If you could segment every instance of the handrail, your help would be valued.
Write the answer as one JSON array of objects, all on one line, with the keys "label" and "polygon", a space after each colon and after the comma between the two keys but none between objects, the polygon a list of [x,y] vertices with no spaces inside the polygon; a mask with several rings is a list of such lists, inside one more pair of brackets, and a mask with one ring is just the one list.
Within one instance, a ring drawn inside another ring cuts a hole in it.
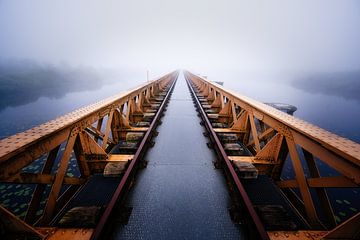
[{"label": "handrail", "polygon": [[[292,130],[297,131],[305,135],[315,141],[321,144],[326,148],[338,154],[357,165],[360,166],[360,144],[346,138],[342,137],[305,121],[285,113],[275,108],[253,99],[230,90],[226,89],[222,86],[218,84],[205,79],[200,76],[196,75],[196,77],[200,79],[213,88],[218,91],[220,91],[229,99],[234,99],[235,103],[241,106],[245,106],[246,104],[263,114],[265,114],[279,121]],[[360,179],[360,176],[357,177]]]},{"label": "handrail", "polygon": [[[312,124],[280,111],[272,107],[243,95],[237,93],[186,70],[185,75],[196,87],[200,94],[208,100],[210,105],[219,109],[218,118],[229,125],[228,130],[237,131],[242,141],[254,155],[254,164],[261,164],[262,170],[276,181],[277,185],[286,192],[288,196],[292,195],[292,202],[305,217],[311,227],[318,228],[323,226],[318,217],[318,211],[315,207],[312,194],[309,189],[314,187],[321,203],[322,210],[332,226],[336,225],[331,204],[327,196],[326,188],[339,188],[360,187],[360,144],[330,132]],[[289,154],[295,174],[294,179],[286,180],[281,179],[282,167]],[[316,164],[316,159],[319,159],[338,172],[341,176],[330,176],[322,177]],[[301,202],[293,192],[285,190],[296,188],[300,189]],[[304,169],[308,169],[309,177],[305,175]]]},{"label": "handrail", "polygon": [[225,165],[229,172],[231,178],[237,190],[240,195],[243,202],[244,207],[251,218],[250,221],[255,229],[250,229],[255,232],[257,236],[256,237],[264,240],[269,239],[269,237],[265,229],[265,228],[256,212],[245,190],[228,157],[225,152],[224,148],[223,148],[219,139],[213,129],[209,120],[206,116],[206,114],[200,103],[198,98],[197,98],[193,88],[190,83],[188,79],[186,78],[188,85],[196,103],[198,107],[201,118],[205,121],[205,127],[209,133],[209,137],[214,141],[215,145],[217,151],[219,151],[219,155],[225,163]]},{"label": "handrail", "polygon": [[86,106],[47,122],[28,130],[8,137],[4,139],[0,140],[0,180],[4,180],[12,177],[16,174],[23,168],[42,155],[68,139],[69,135],[75,131],[79,132],[110,113],[111,110],[128,102],[133,98],[145,91],[154,88],[161,82],[169,80],[176,72],[172,72],[158,79],[143,84],[128,91],[123,92],[90,105]]},{"label": "handrail", "polygon": [[[24,220],[31,224],[35,223],[39,226],[48,226],[56,212],[70,199],[90,175],[98,173],[103,165],[97,165],[93,159],[99,159],[104,160],[108,158],[107,154],[111,147],[122,139],[126,131],[139,130],[143,131],[147,129],[134,127],[130,124],[142,118],[145,111],[151,106],[150,102],[177,77],[178,72],[174,71],[156,80],[146,83],[126,92],[118,94],[88,106],[79,109],[31,129],[0,140],[0,182],[28,184],[38,184],[35,189]],[[21,170],[41,157],[47,158],[40,173],[28,173]],[[45,190],[44,185],[50,185],[51,187],[42,216],[38,220],[35,215]],[[72,154],[76,157],[78,169],[80,173],[80,177],[71,177],[66,175]],[[71,185],[63,194],[61,190],[64,185]]]},{"label": "handrail", "polygon": [[140,160],[140,159],[146,150],[145,145],[146,143],[151,137],[152,132],[154,131],[159,121],[159,120],[176,82],[176,80],[172,82],[172,83],[167,93],[151,123],[137,150],[131,162],[127,168],[111,199],[103,213],[91,236],[91,240],[101,239],[105,228],[107,223],[112,215],[114,215],[113,211],[115,207],[120,201],[120,199],[124,194],[129,187],[129,183],[134,175],[136,170],[136,166]]}]

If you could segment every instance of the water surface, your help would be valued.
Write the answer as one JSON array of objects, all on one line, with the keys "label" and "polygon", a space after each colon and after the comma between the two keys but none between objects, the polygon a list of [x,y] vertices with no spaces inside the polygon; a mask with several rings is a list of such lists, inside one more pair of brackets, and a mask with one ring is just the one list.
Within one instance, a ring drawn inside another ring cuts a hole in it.
[{"label": "water surface", "polygon": [[[360,127],[358,123],[360,116],[360,108],[359,99],[350,96],[346,93],[342,93],[340,85],[339,91],[329,91],[323,88],[312,88],[310,83],[302,85],[299,81],[295,85],[293,79],[281,79],[270,76],[254,77],[240,77],[236,74],[228,73],[212,80],[224,81],[224,87],[263,102],[280,102],[295,105],[298,109],[294,115],[300,118],[360,143]],[[126,90],[144,82],[145,80],[142,74],[128,74],[111,80],[100,82],[96,88],[88,88],[85,80],[83,84],[84,88],[73,91],[66,88],[57,88],[62,93],[57,93],[55,98],[52,94],[39,95],[36,100],[28,97],[29,101],[15,106],[6,106],[0,109],[0,139],[25,130],[81,107]],[[13,211],[19,216],[23,217],[27,207],[26,202],[30,200],[33,185],[7,185],[1,184],[0,189],[0,202]],[[359,211],[360,205],[358,188],[345,190],[332,189],[330,197],[335,209],[336,218],[340,221]],[[287,163],[284,167],[284,178],[292,178],[293,174],[291,164]],[[330,176],[336,173],[320,162],[319,166],[324,174]],[[75,157],[71,162],[68,174],[77,174]],[[40,159],[38,164],[34,164],[27,171],[39,172],[41,163],[45,159]],[[16,96],[25,99],[23,95]],[[354,88],[359,87],[355,83]]]}]

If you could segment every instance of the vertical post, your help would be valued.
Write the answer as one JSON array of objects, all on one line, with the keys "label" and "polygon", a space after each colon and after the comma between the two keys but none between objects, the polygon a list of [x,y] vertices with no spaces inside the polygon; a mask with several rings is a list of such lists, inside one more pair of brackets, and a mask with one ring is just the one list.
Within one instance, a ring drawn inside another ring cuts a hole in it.
[{"label": "vertical post", "polygon": [[233,123],[237,120],[237,117],[235,105],[234,101],[231,101],[231,109],[232,113]]},{"label": "vertical post", "polygon": [[113,118],[114,109],[112,109],[108,115],[108,119],[106,125],[105,135],[103,139],[102,147],[104,150],[107,146],[107,142],[110,134],[111,127],[111,123]]},{"label": "vertical post", "polygon": [[287,143],[292,163],[294,168],[296,180],[297,180],[302,199],[304,203],[305,209],[310,225],[314,226],[318,226],[319,223],[315,207],[314,206],[309,188],[304,173],[294,140],[289,138],[287,135],[285,138]]},{"label": "vertical post", "polygon": [[71,155],[77,136],[78,135],[71,132],[61,159],[59,168],[58,168],[48,199],[42,218],[40,221],[41,224],[48,224],[53,216],[55,210],[57,199],[61,189],[63,180],[65,176],[68,167],[69,159]]},{"label": "vertical post", "polygon": [[249,114],[248,115],[251,127],[252,134],[255,145],[256,152],[259,152],[260,150],[260,143],[258,137],[257,131],[254,119],[254,115],[251,113]]},{"label": "vertical post", "polygon": [[140,111],[143,111],[142,105],[143,103],[143,92],[140,92],[138,100],[138,107]]},{"label": "vertical post", "polygon": [[[97,125],[96,129],[100,132],[101,132],[102,122],[103,124],[103,118],[100,118],[97,123]],[[94,140],[97,142],[98,142],[99,138],[98,136],[95,136]]]},{"label": "vertical post", "polygon": [[125,118],[126,116],[126,121],[129,122],[130,122],[131,107],[131,103],[132,99],[130,98],[127,102],[126,114]]},{"label": "vertical post", "polygon": [[[326,190],[323,188],[315,188],[315,190],[319,199],[322,208],[326,217],[329,222],[328,223],[332,226],[330,227],[334,227],[336,226],[336,222],[334,216],[333,210],[330,203]],[[302,149],[303,153],[309,169],[310,176],[313,178],[317,178],[321,177],[314,158],[312,154],[303,148]]]},{"label": "vertical post", "polygon": [[[31,224],[35,222],[36,213],[40,205],[41,198],[44,191],[46,187],[46,185],[40,184],[38,184],[35,189],[31,199],[24,221]],[[60,148],[60,144],[58,146],[51,150],[48,155],[45,163],[42,169],[41,174],[47,174],[51,173],[51,170],[56,159],[58,152]]]},{"label": "vertical post", "polygon": [[[86,160],[84,154],[86,148],[89,148],[89,142],[88,138],[90,138],[85,131],[81,131],[83,132],[80,132],[74,146],[74,152],[77,160],[78,166],[81,176],[82,177],[87,177],[90,175],[90,171]],[[97,143],[94,139],[95,143],[97,146]]]},{"label": "vertical post", "polygon": [[221,109],[223,109],[225,104],[224,101],[224,97],[222,93],[220,93],[221,103]]}]

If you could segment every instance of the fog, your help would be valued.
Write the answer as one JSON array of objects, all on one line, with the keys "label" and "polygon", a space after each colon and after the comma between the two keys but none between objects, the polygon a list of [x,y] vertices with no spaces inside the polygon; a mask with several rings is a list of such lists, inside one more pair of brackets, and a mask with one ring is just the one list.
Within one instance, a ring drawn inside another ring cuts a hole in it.
[{"label": "fog", "polygon": [[111,1],[67,0],[56,1],[36,0],[25,1],[15,0],[1,0],[0,5],[0,50],[1,58],[10,59],[27,59],[54,64],[64,63],[75,66],[82,66],[116,68],[130,68],[145,72],[149,69],[153,77],[174,69],[185,68],[211,76],[223,71],[254,72],[309,72],[344,71],[360,69],[360,1],[326,0],[319,1],[307,0],[291,1],[283,0],[263,1],[215,0],[180,1],[158,0]]},{"label": "fog", "polygon": [[[36,100],[39,96],[60,97],[68,91],[77,91],[96,88],[100,85],[107,83],[103,74],[107,71],[119,73],[117,81],[133,81],[135,75],[138,83],[146,80],[146,72],[150,71],[150,77],[154,78],[175,69],[188,69],[214,80],[223,81],[241,91],[240,83],[248,81],[287,82],[292,86],[306,91],[337,95],[345,98],[358,100],[360,73],[360,1],[326,0],[317,1],[309,0],[293,1],[281,0],[263,1],[213,0],[181,1],[159,0],[110,1],[68,0],[55,1],[35,0],[24,1],[16,0],[0,0],[0,79],[2,96],[0,110],[6,106],[15,106],[27,101]],[[59,91],[50,93],[49,87]],[[19,94],[24,100],[18,98]]]}]

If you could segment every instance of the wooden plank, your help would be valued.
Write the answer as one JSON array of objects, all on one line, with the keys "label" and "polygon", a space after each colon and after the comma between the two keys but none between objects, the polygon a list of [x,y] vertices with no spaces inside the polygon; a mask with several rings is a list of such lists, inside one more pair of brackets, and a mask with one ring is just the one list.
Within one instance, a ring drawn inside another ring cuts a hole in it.
[{"label": "wooden plank", "polygon": [[197,80],[212,87],[217,91],[222,93],[223,96],[235,102],[235,104],[243,108],[254,109],[265,117],[271,117],[279,123],[301,134],[305,137],[313,140],[329,150],[336,153],[345,159],[355,164],[359,167],[360,165],[360,144],[337,135],[305,121],[292,116],[263,103],[243,95],[236,93],[233,91],[226,89],[222,86],[217,85],[202,77],[189,72],[185,72],[193,81]]},{"label": "wooden plank", "polygon": [[134,155],[130,155],[114,154],[109,154],[108,156],[108,160],[105,160],[109,162],[114,161],[128,161],[133,159]]},{"label": "wooden plank", "polygon": [[243,133],[246,131],[232,129],[230,128],[214,128],[213,130],[217,133]]},{"label": "wooden plank", "polygon": [[168,77],[173,78],[177,76],[177,72],[172,72],[159,79],[148,82],[126,92],[118,94],[90,105],[84,107],[33,128],[24,132],[16,134],[7,138],[0,140],[0,180],[8,178],[19,172],[24,167],[43,154],[47,153],[52,149],[66,140],[70,131],[74,128],[78,128],[79,131],[91,125],[108,114],[112,106],[120,106],[126,102],[130,95],[139,93],[153,86],[158,82],[163,81],[167,81]]},{"label": "wooden plank", "polygon": [[254,162],[255,158],[256,157],[250,156],[228,156],[228,159],[234,161],[239,161],[250,162],[250,163]]},{"label": "wooden plank", "polygon": [[263,160],[257,159],[253,156],[228,156],[229,160],[236,161],[240,161],[252,163],[256,165],[257,164],[270,165],[274,165],[277,163],[273,162],[270,162],[266,160]]},{"label": "wooden plank", "polygon": [[146,132],[148,129],[148,127],[132,127],[130,128],[125,130],[125,131],[134,132]]}]

